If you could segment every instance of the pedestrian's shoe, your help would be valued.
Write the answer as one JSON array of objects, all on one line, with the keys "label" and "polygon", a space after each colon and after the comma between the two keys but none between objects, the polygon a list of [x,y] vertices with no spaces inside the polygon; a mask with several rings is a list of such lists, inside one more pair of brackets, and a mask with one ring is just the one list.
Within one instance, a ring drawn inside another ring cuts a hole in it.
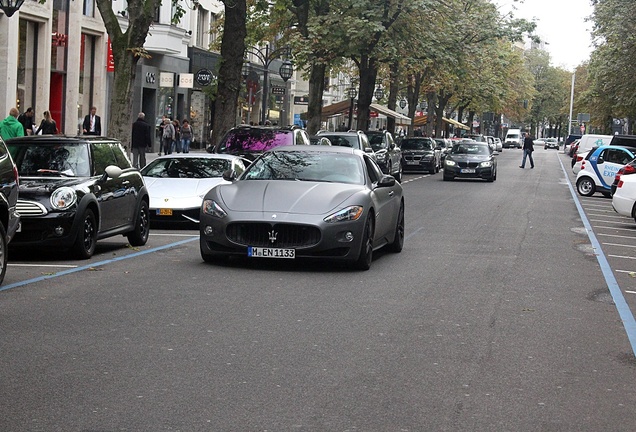
[{"label": "pedestrian's shoe", "polygon": [[525,167],[522,166],[520,166],[518,167],[523,169]]},{"label": "pedestrian's shoe", "polygon": [[535,166],[531,166],[531,169],[535,168],[533,167]]}]

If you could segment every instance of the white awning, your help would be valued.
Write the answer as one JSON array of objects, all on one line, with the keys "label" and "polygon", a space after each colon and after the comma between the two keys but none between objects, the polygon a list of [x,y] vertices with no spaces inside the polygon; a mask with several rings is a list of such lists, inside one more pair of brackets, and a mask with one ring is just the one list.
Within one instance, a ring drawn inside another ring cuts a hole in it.
[{"label": "white awning", "polygon": [[411,125],[411,120],[409,117],[392,110],[387,107],[378,104],[372,103],[370,105],[370,110],[377,112],[384,115],[388,117],[395,118],[396,124],[405,125]]}]

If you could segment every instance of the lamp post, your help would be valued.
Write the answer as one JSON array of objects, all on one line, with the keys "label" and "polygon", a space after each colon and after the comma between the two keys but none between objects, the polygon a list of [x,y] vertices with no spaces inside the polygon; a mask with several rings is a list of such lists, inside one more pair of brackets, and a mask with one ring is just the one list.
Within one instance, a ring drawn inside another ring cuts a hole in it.
[{"label": "lamp post", "polygon": [[24,1],[25,0],[0,0],[0,9],[4,12],[7,17],[11,17],[22,5]]},{"label": "lamp post", "polygon": [[353,118],[354,102],[355,98],[357,95],[357,90],[353,87],[352,87],[348,89],[347,93],[350,99],[350,106],[348,124],[348,130],[352,130],[352,122]]},{"label": "lamp post", "polygon": [[399,101],[399,105],[401,109],[404,109],[406,107],[407,103],[407,101],[403,98]]},{"label": "lamp post", "polygon": [[265,124],[267,113],[269,92],[268,85],[268,81],[269,67],[274,60],[284,57],[282,64],[279,69],[279,74],[285,83],[292,77],[294,70],[293,65],[289,59],[291,52],[291,48],[287,46],[270,52],[269,44],[266,44],[264,49],[253,48],[246,51],[255,56],[263,65],[263,83],[262,94],[261,123]]},{"label": "lamp post", "polygon": [[383,89],[381,84],[380,83],[374,92],[374,95],[377,100],[378,100],[382,99],[384,96],[384,89]]}]

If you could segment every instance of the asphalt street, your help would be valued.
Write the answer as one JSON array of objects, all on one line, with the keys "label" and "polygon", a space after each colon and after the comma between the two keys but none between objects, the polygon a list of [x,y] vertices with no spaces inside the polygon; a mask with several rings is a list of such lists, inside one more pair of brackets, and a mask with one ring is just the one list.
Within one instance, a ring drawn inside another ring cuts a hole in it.
[{"label": "asphalt street", "polygon": [[633,431],[636,424],[634,381],[635,363],[630,324],[636,305],[634,250],[636,222],[612,213],[611,201],[601,195],[583,200],[573,194],[570,164],[561,151],[539,149],[535,153],[536,169],[520,169],[521,151],[509,149],[500,153],[498,179],[493,183],[470,180],[442,182],[442,173],[405,175],[406,239],[402,254],[377,253],[370,271],[362,272],[326,263],[249,260],[233,260],[224,265],[207,264],[200,260],[197,229],[153,226],[147,246],[132,249],[123,237],[99,241],[96,255],[88,261],[74,261],[59,254],[10,254],[10,265],[0,293],[1,358],[0,363],[0,431],[584,431]]}]

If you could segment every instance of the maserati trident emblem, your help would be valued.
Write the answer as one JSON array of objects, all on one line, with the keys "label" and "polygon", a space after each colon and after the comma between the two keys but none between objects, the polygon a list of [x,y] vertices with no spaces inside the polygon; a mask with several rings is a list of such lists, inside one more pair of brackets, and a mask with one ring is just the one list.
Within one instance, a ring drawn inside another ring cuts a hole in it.
[{"label": "maserati trident emblem", "polygon": [[269,240],[272,244],[276,242],[277,236],[278,233],[276,231],[272,230],[273,231],[268,232],[269,238]]}]

